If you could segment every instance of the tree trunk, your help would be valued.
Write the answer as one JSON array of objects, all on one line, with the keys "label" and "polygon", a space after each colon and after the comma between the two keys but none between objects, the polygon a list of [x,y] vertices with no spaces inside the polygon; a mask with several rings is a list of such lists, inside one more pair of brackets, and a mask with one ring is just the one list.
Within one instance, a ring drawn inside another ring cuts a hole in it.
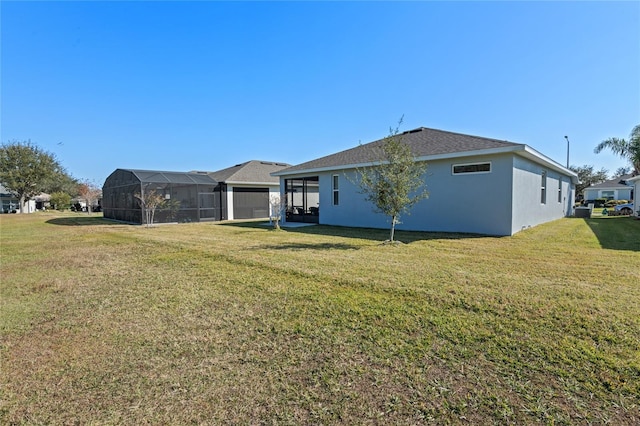
[{"label": "tree trunk", "polygon": [[392,216],[392,220],[390,234],[390,242],[393,243],[394,241],[394,236],[396,220],[396,215]]},{"label": "tree trunk", "polygon": [[26,201],[24,194],[22,195],[21,196],[19,202],[19,212],[20,214],[24,213],[24,205]]}]

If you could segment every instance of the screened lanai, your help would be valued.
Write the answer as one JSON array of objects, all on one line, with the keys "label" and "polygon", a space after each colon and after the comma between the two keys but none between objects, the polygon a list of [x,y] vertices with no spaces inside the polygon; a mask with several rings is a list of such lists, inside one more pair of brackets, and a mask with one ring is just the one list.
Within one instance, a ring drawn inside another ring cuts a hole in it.
[{"label": "screened lanai", "polygon": [[142,207],[137,197],[152,192],[162,197],[163,203],[156,209],[153,222],[158,223],[181,222],[193,222],[225,219],[224,214],[226,210],[226,200],[217,181],[204,173],[195,173],[160,171],[124,169],[116,169],[106,180],[103,186],[103,213],[105,218],[140,224],[144,223],[145,217],[142,213]]}]

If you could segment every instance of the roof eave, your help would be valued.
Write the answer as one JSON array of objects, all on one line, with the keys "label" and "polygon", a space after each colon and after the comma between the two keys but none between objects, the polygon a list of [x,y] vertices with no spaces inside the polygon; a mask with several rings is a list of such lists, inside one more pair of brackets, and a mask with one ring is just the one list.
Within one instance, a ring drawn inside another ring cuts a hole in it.
[{"label": "roof eave", "polygon": [[524,150],[523,150],[517,154],[536,162],[542,163],[547,165],[547,167],[562,174],[570,176],[572,183],[577,184],[579,183],[578,175],[574,172],[566,167],[563,166],[559,163],[540,153],[534,149],[524,144]]},{"label": "roof eave", "polygon": [[228,185],[261,185],[278,186],[280,182],[264,182],[254,181],[256,182],[248,181],[225,181],[221,183],[224,183]]},{"label": "roof eave", "polygon": [[[415,157],[417,161],[431,161],[478,156],[512,153],[525,157],[535,162],[545,164],[548,168],[569,176],[574,184],[578,182],[577,174],[535,150],[524,144],[519,144],[511,146],[459,152],[455,152]],[[305,169],[301,169],[290,171],[284,170],[270,174],[273,176],[286,176],[324,172],[336,170],[352,169],[372,166],[379,163],[375,162],[368,162],[366,163],[346,164],[342,165]]]}]

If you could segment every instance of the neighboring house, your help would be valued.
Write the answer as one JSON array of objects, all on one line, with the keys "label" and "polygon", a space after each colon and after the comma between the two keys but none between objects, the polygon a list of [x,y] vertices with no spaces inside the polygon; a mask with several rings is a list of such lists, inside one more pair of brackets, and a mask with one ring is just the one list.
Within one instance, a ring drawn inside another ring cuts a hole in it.
[{"label": "neighboring house", "polygon": [[[638,176],[632,177],[627,179],[627,182],[633,185],[633,194],[638,194],[640,190],[640,175],[636,175]],[[634,200],[634,214],[639,217],[640,217],[640,199],[636,199],[638,200]]]},{"label": "neighboring house", "polygon": [[279,179],[270,174],[291,166],[290,164],[255,160],[251,160],[222,170],[206,173],[217,181],[221,187],[221,191],[226,195],[226,202],[227,210],[224,215],[227,220],[239,219],[266,218],[270,216],[270,205],[269,201],[271,196],[280,194],[279,185]]},{"label": "neighboring house", "polygon": [[[16,194],[10,191],[1,184],[0,185],[0,195],[1,209],[0,213],[11,213],[20,212],[20,201]],[[26,213],[32,213],[36,211],[36,198],[25,201],[23,212]],[[41,194],[42,197],[47,194]]]},{"label": "neighboring house", "polygon": [[217,181],[206,174],[194,173],[124,169],[116,169],[106,180],[102,189],[103,196],[102,201],[103,217],[111,219],[142,224],[143,220],[142,208],[136,197],[152,191],[162,196],[167,202],[166,208],[157,209],[154,219],[154,223],[178,222],[195,222],[211,220],[220,220],[224,200]]},{"label": "neighboring house", "polygon": [[[573,215],[573,203],[577,178],[575,173],[524,144],[430,129],[422,127],[402,133],[403,141],[408,144],[417,161],[426,161],[428,165],[424,180],[430,196],[414,206],[410,214],[403,215],[397,228],[407,230],[472,233],[492,235],[512,235],[523,229],[560,218]],[[357,227],[386,228],[390,226],[390,218],[373,211],[373,205],[366,201],[355,181],[357,177],[356,169],[374,165],[376,148],[383,144],[383,139],[288,168],[273,174],[280,177],[281,191],[287,201],[287,222],[312,222],[330,225]]]},{"label": "neighboring house", "polygon": [[[20,201],[16,194],[12,192],[7,189],[0,183],[0,200],[2,204],[2,213],[8,213],[15,212],[19,211],[20,207]],[[35,209],[35,204],[33,205],[34,209]]]},{"label": "neighboring house", "polygon": [[597,184],[593,185],[584,189],[584,200],[594,200],[598,199],[617,200],[633,200],[634,196],[634,187],[629,181],[633,176],[632,174],[628,174]]},{"label": "neighboring house", "polygon": [[287,164],[253,160],[228,168],[213,172],[196,171],[188,172],[172,172],[126,169],[117,169],[107,178],[103,187],[102,209],[104,217],[134,223],[142,223],[143,219],[141,207],[135,195],[147,190],[153,190],[162,195],[167,201],[167,206],[156,211],[154,222],[189,222],[260,218],[269,218],[270,195],[275,194],[279,195],[279,179],[270,175],[291,165]]}]

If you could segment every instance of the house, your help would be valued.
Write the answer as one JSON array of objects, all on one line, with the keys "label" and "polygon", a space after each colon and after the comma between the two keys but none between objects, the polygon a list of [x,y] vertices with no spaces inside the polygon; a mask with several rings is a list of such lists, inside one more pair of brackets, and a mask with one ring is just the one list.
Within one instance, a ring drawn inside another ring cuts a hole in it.
[{"label": "house", "polygon": [[[10,191],[0,184],[0,198],[2,213],[9,213],[16,212],[20,210],[20,201],[16,194]],[[35,211],[35,203],[33,207]],[[29,212],[32,209],[28,208]]]},{"label": "house", "polygon": [[[13,213],[20,212],[20,200],[18,196],[13,192],[4,187],[1,183],[0,186],[0,199],[1,209],[0,213]],[[23,209],[23,213],[34,213],[37,209],[37,204],[36,198],[26,200]],[[39,197],[45,196],[47,194],[41,194]]]},{"label": "house", "polygon": [[279,179],[270,175],[291,165],[288,164],[253,160],[214,172],[198,171],[178,172],[126,169],[117,169],[107,178],[103,187],[102,209],[104,217],[134,223],[143,223],[142,210],[136,196],[150,190],[162,195],[166,201],[165,205],[156,211],[154,223],[173,222],[190,222],[261,218],[269,218],[270,210],[269,198],[273,194],[279,194]]},{"label": "house", "polygon": [[598,199],[615,200],[634,200],[634,186],[629,181],[633,176],[632,174],[628,174],[597,184],[593,185],[584,189],[584,200],[594,200]]},{"label": "house", "polygon": [[290,164],[256,160],[252,160],[228,168],[213,172],[207,174],[217,181],[221,187],[221,191],[226,195],[226,201],[224,205],[227,207],[224,217],[229,220],[240,219],[265,218],[270,216],[270,205],[269,201],[271,196],[280,194],[279,185],[279,179],[270,174],[291,166]]},{"label": "house", "polygon": [[[638,175],[627,179],[627,183],[631,184],[633,187],[633,194],[638,194],[640,190],[640,175]],[[634,215],[638,217],[640,217],[640,200],[638,200],[634,199]]]},{"label": "house", "polygon": [[106,218],[140,224],[144,223],[144,217],[141,206],[137,197],[146,195],[152,190],[166,201],[165,206],[158,208],[155,214],[154,223],[179,222],[194,222],[221,219],[222,204],[224,200],[217,181],[206,174],[178,172],[145,170],[127,169],[116,169],[105,181],[102,190],[103,195],[102,202],[103,216]]},{"label": "house", "polygon": [[[471,233],[494,235],[512,235],[523,229],[573,214],[573,204],[577,174],[526,145],[493,139],[421,127],[400,134],[418,161],[426,161],[428,166],[424,179],[430,196],[414,206],[410,213],[401,217],[397,229],[427,231]],[[380,159],[375,156],[384,139],[373,142],[287,168],[275,173],[280,179],[281,193],[286,197],[287,211],[285,222],[310,222],[331,225],[355,227],[389,228],[390,218],[373,211],[373,205],[367,202],[358,189],[356,169],[370,166]]]}]

